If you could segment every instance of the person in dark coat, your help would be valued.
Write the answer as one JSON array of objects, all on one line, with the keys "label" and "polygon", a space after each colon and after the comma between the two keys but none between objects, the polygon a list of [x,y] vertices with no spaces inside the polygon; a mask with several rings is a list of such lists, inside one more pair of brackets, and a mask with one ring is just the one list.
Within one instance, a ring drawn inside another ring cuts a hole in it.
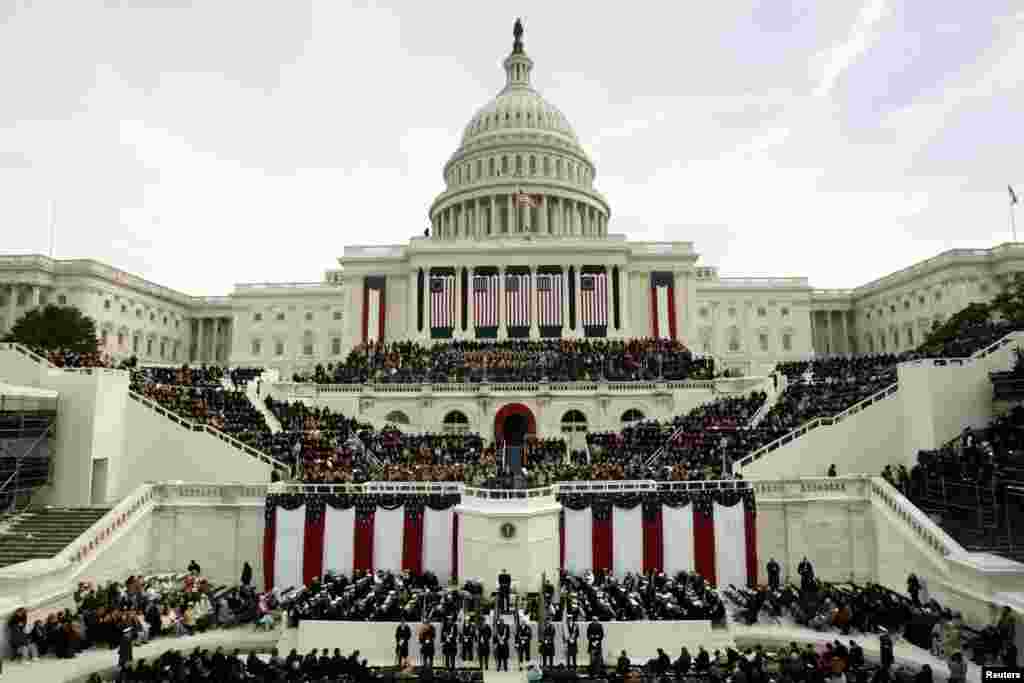
[{"label": "person in dark coat", "polygon": [[511,630],[508,624],[503,620],[499,620],[495,632],[495,640],[496,644],[495,653],[498,671],[508,671],[508,663],[510,656],[510,646]]},{"label": "person in dark coat", "polygon": [[546,622],[540,637],[540,641],[541,667],[543,671],[554,667],[555,639],[556,635],[554,625],[550,622]]},{"label": "person in dark coat", "polygon": [[604,630],[602,625],[595,616],[587,627],[588,652],[591,659],[599,659],[603,660],[603,656],[602,645],[604,637]]},{"label": "person in dark coat", "polygon": [[480,666],[481,670],[489,670],[489,662],[492,634],[492,630],[489,624],[485,622],[480,627],[478,631],[478,655],[480,662]]},{"label": "person in dark coat", "polygon": [[472,622],[467,622],[464,626],[461,634],[462,648],[462,659],[464,663],[471,663],[474,659],[474,652],[477,636],[476,629]]},{"label": "person in dark coat", "polygon": [[193,574],[197,575],[201,574],[201,569],[199,564],[193,559],[188,566],[188,571]]},{"label": "person in dark coat", "polygon": [[243,568],[241,576],[241,585],[246,587],[250,586],[252,581],[253,575],[253,570],[249,562],[245,562]]},{"label": "person in dark coat", "polygon": [[133,660],[133,643],[134,641],[132,629],[127,628],[122,631],[120,644],[118,651],[118,665],[123,671]]},{"label": "person in dark coat", "polygon": [[578,643],[579,637],[579,627],[577,622],[573,618],[568,625],[568,633],[564,635],[564,641],[566,657],[566,667],[574,671],[577,666]]},{"label": "person in dark coat", "polygon": [[407,660],[409,656],[409,642],[411,638],[411,629],[404,620],[396,628],[395,634],[396,646],[396,662],[398,666],[405,666]]},{"label": "person in dark coat", "polygon": [[767,565],[767,572],[770,589],[774,592],[780,589],[780,575],[781,571],[780,566],[774,558],[771,558]]}]

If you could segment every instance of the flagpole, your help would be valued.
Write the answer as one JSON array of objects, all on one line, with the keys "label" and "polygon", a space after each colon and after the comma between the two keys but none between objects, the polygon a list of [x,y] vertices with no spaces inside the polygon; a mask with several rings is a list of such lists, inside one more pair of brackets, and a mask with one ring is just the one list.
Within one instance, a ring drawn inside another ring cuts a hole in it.
[{"label": "flagpole", "polygon": [[53,259],[55,250],[56,219],[57,213],[57,203],[55,199],[52,199],[49,204],[50,241],[49,248],[49,258]]},{"label": "flagpole", "polygon": [[1010,210],[1011,228],[1012,232],[1013,242],[1017,243],[1017,234],[1015,222],[1015,204],[1010,204]]}]

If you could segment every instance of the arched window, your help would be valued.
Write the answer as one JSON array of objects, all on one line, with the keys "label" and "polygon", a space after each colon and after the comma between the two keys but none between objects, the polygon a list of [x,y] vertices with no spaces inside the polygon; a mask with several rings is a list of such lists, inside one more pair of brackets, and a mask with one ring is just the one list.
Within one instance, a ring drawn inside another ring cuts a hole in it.
[{"label": "arched window", "polygon": [[495,169],[496,167],[494,158],[489,158],[489,176],[494,178],[495,174]]},{"label": "arched window", "polygon": [[509,171],[509,160],[507,156],[502,156],[501,169],[502,174],[507,174]]},{"label": "arched window", "polygon": [[410,425],[410,420],[406,413],[397,410],[386,414],[385,421],[390,424],[403,425]]},{"label": "arched window", "polygon": [[561,422],[561,431],[568,434],[575,432],[585,433],[587,430],[587,421],[585,416],[580,410],[569,410],[563,416]]},{"label": "arched window", "polygon": [[628,424],[643,421],[645,418],[644,414],[640,411],[636,409],[629,409],[621,415],[621,422],[624,424]]},{"label": "arched window", "polygon": [[729,351],[734,352],[739,352],[741,349],[741,344],[739,330],[735,326],[729,329],[728,346]]},{"label": "arched window", "polygon": [[551,161],[550,157],[545,156],[543,159],[543,174],[546,178],[551,176]]},{"label": "arched window", "polygon": [[469,432],[469,421],[466,415],[459,411],[451,411],[444,416],[442,427],[442,431],[447,434],[463,434]]},{"label": "arched window", "polygon": [[529,172],[531,176],[537,175],[537,161],[536,157],[531,155],[529,162]]}]

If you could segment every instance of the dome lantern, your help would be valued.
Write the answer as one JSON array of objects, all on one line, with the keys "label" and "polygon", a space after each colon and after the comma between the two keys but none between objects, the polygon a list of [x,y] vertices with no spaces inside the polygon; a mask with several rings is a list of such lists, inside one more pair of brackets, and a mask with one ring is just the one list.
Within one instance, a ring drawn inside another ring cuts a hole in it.
[{"label": "dome lantern", "polygon": [[534,63],[525,53],[521,39],[523,31],[521,20],[517,19],[513,31],[514,38],[513,51],[503,62],[507,77],[505,91],[515,88],[530,89],[530,73]]}]

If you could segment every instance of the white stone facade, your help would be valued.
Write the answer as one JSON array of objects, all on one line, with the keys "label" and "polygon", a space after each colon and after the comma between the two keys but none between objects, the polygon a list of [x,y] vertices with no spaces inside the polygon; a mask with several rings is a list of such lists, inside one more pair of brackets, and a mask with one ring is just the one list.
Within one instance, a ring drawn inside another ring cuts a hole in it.
[{"label": "white stone facade", "polygon": [[[528,279],[528,322],[513,330],[503,302],[482,338],[531,337],[672,337],[723,365],[759,375],[776,362],[818,355],[903,351],[917,346],[934,324],[974,301],[988,300],[1013,273],[1024,269],[1024,244],[1006,244],[987,250],[952,250],[852,290],[814,290],[805,278],[720,278],[716,267],[698,264],[699,256],[691,242],[634,242],[611,232],[611,204],[594,186],[598,171],[564,115],[530,86],[532,62],[519,41],[504,62],[505,87],[472,117],[454,154],[443,166],[445,189],[429,206],[430,233],[399,245],[346,247],[337,267],[316,283],[239,284],[228,297],[191,297],[91,260],[56,260],[36,255],[0,257],[0,324],[5,332],[28,309],[51,302],[76,305],[96,320],[103,347],[115,357],[135,354],[145,363],[210,363],[265,366],[285,376],[344,358],[352,347],[365,341],[445,338],[476,339],[474,296],[478,290],[474,275],[493,276],[494,302],[506,301],[509,274]],[[431,327],[431,275],[451,274],[454,322],[443,335]],[[586,275],[603,273],[608,283],[600,295],[607,324],[586,327],[582,312]],[[539,314],[544,274],[560,281],[560,327],[542,326]],[[655,283],[671,292],[660,299]]]}]

